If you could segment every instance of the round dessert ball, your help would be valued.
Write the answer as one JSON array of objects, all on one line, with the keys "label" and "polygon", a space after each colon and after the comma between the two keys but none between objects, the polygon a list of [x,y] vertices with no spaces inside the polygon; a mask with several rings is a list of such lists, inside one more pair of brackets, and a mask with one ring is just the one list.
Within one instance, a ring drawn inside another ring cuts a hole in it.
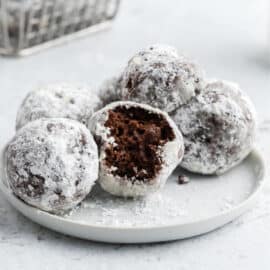
[{"label": "round dessert ball", "polygon": [[171,46],[164,44],[153,44],[147,47],[142,50],[143,51],[146,53],[155,53],[160,55],[160,56],[164,55],[165,56],[179,57],[179,55],[177,49]]},{"label": "round dessert ball", "polygon": [[26,97],[20,107],[17,113],[16,126],[17,130],[29,122],[35,120],[42,118],[67,118],[75,120],[85,124],[87,120],[97,109],[100,103],[98,96],[86,87],[82,86],[64,83],[59,83],[57,84],[51,84],[30,92]]},{"label": "round dessert ball", "polygon": [[102,108],[111,103],[120,100],[121,78],[122,80],[121,76],[117,77],[114,77],[105,81],[100,88],[99,91],[98,95],[101,101],[101,105],[100,108]]},{"label": "round dessert ball", "polygon": [[129,61],[127,66],[124,70],[121,84],[120,95],[121,100],[127,100],[150,105],[170,113],[176,109],[181,105],[186,103],[190,98],[196,95],[201,91],[203,84],[203,72],[195,63],[182,56],[178,56],[176,49],[168,46],[154,45],[143,50],[134,55]]},{"label": "round dessert ball", "polygon": [[10,187],[17,196],[27,203],[40,209],[54,213],[60,213],[75,206],[82,201],[91,189],[98,177],[98,155],[97,146],[92,136],[86,126],[76,121],[62,118],[43,118],[29,123],[19,130],[8,146],[6,154],[7,162],[7,171]]},{"label": "round dessert ball", "polygon": [[183,139],[181,133],[168,115],[160,110],[151,107],[147,105],[130,102],[114,102],[94,114],[89,121],[89,127],[93,134],[99,147],[100,159],[99,183],[104,190],[114,195],[126,197],[132,197],[143,196],[151,192],[157,191],[163,187],[167,179],[175,168],[180,162],[184,153]]},{"label": "round dessert ball", "polygon": [[238,85],[227,81],[216,80],[208,83],[202,93],[178,109],[172,117],[182,133],[184,138],[185,150],[185,154],[181,166],[192,172],[207,174],[221,174],[227,171],[242,161],[251,151],[254,143],[256,130],[255,111],[250,99],[241,90]]}]

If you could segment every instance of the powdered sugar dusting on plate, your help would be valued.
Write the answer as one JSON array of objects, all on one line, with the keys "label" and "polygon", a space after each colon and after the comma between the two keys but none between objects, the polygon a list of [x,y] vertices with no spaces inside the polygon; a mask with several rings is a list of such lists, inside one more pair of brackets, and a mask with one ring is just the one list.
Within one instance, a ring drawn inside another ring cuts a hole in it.
[{"label": "powdered sugar dusting on plate", "polygon": [[[142,228],[181,224],[196,222],[221,214],[232,209],[247,199],[261,183],[260,180],[262,168],[255,155],[251,155],[241,164],[222,176],[204,176],[191,174],[179,168],[177,168],[166,184],[163,190],[159,192],[143,198],[133,199],[126,199],[110,195],[102,190],[99,186],[95,186],[91,193],[82,203],[79,207],[68,214],[65,218],[72,221],[92,226],[111,228]],[[178,176],[184,174],[191,180],[187,185],[178,185]]]},{"label": "powdered sugar dusting on plate", "polygon": [[168,220],[178,218],[187,215],[187,210],[184,205],[180,206],[176,204],[174,198],[170,198],[159,192],[145,197],[132,199],[115,197],[103,192],[98,185],[88,199],[82,202],[81,206],[68,215],[72,218],[74,211],[88,213],[88,218],[92,218],[94,217],[96,225],[124,226],[133,227],[157,224],[166,224]]}]

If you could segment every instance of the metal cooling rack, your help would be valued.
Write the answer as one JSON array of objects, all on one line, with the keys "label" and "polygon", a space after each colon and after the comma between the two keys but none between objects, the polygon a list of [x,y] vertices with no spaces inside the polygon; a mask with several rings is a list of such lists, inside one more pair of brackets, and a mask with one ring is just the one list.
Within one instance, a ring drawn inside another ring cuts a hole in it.
[{"label": "metal cooling rack", "polygon": [[119,7],[120,0],[0,0],[0,54],[11,55],[22,55],[29,54],[41,49],[76,38],[83,35],[100,30],[109,26],[116,15]]}]

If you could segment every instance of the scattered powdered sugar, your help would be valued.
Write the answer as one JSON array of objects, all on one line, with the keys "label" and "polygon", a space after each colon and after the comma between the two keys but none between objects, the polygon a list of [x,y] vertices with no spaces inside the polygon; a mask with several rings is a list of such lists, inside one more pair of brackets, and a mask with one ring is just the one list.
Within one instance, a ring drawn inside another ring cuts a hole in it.
[{"label": "scattered powdered sugar", "polygon": [[[117,197],[113,197],[100,191],[99,191],[101,195],[93,194],[83,202],[82,201],[81,207],[74,211],[79,211],[83,209],[84,215],[83,220],[87,219],[84,214],[88,212],[89,218],[94,219],[96,225],[125,226],[131,227],[144,226],[156,224],[161,225],[166,224],[168,220],[182,217],[188,214],[185,208],[178,205],[173,198],[166,197],[160,192],[141,198],[128,199]],[[75,213],[73,211],[67,215],[71,216]],[[99,186],[94,189],[99,189]]]},{"label": "scattered powdered sugar", "polygon": [[[133,199],[127,199],[113,196],[103,191],[99,185],[95,186],[88,197],[84,200],[78,208],[65,216],[66,219],[91,226],[100,226],[116,228],[134,228],[160,226],[191,223],[196,222],[213,217],[232,210],[251,196],[261,183],[263,167],[256,155],[251,155],[238,166],[222,176],[205,176],[189,173],[178,167],[170,177],[162,190],[156,193],[144,197]],[[261,202],[258,206],[261,210],[249,215],[251,219],[260,218],[269,215],[269,199],[267,199],[267,203]],[[190,179],[189,185],[178,185],[178,176],[184,174]],[[264,199],[269,197],[270,189],[265,190]]]},{"label": "scattered powdered sugar", "polygon": [[234,199],[231,195],[228,195],[224,197],[223,200],[223,204],[220,209],[225,211],[226,210],[230,210],[236,203]]}]

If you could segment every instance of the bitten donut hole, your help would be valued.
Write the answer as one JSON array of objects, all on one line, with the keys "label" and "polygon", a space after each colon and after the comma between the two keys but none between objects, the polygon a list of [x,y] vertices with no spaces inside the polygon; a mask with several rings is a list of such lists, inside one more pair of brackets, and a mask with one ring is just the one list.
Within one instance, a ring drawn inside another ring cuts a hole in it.
[{"label": "bitten donut hole", "polygon": [[143,108],[135,107],[127,108],[124,106],[120,106],[108,111],[108,118],[105,124],[110,130],[111,135],[114,139],[115,143],[108,146],[105,151],[106,153],[105,164],[110,168],[114,168],[112,174],[122,177],[126,177],[135,181],[148,181],[154,178],[162,168],[161,147],[165,145],[167,142],[175,139],[175,134],[168,122],[162,115],[150,112]]}]

